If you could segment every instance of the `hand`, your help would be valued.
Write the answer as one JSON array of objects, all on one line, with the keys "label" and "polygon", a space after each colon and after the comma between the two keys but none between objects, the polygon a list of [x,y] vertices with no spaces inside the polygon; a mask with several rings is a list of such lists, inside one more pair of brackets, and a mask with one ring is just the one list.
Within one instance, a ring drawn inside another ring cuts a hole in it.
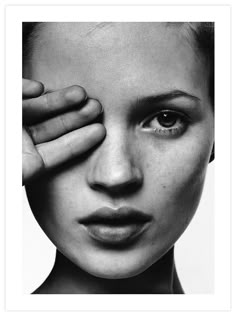
[{"label": "hand", "polygon": [[44,88],[43,84],[39,82],[26,79],[23,79],[23,132],[22,151],[23,185],[26,184],[37,176],[41,175],[45,172],[63,163],[84,153],[100,142],[105,136],[105,129],[103,125],[98,123],[91,124],[94,119],[102,112],[102,105],[96,100],[87,98],[85,90],[79,86],[73,86],[45,94],[43,94]]}]

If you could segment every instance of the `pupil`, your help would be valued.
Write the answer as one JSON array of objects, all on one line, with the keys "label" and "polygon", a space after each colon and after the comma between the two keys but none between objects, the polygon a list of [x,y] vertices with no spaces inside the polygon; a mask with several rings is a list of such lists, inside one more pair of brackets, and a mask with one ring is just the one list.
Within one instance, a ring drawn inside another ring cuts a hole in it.
[{"label": "pupil", "polygon": [[171,127],[176,124],[177,119],[175,114],[169,113],[160,113],[159,117],[158,115],[158,120],[159,124],[163,126],[164,127]]}]

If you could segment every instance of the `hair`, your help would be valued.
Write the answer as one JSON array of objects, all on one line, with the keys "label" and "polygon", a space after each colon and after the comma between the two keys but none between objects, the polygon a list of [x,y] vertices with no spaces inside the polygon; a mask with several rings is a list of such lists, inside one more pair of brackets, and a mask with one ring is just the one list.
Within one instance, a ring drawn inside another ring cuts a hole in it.
[{"label": "hair", "polygon": [[22,25],[22,41],[23,61],[22,59],[23,64],[30,59],[33,49],[33,44],[36,39],[37,39],[39,31],[38,33],[38,30],[40,25],[44,23],[45,22],[23,22]]},{"label": "hair", "polygon": [[[214,110],[214,22],[170,22],[166,25],[174,26],[183,27],[192,38],[193,36],[195,46],[204,58],[209,68],[209,76],[208,81],[209,93],[210,101]],[[22,38],[23,54],[23,68],[27,60],[28,62],[32,55],[34,41],[36,41],[39,36],[39,32],[41,28],[46,22],[23,22],[22,24],[23,34]]]},{"label": "hair", "polygon": [[214,22],[196,22],[194,23],[186,23],[189,28],[190,31],[193,35],[197,49],[201,52],[204,57],[209,68],[209,75],[208,82],[209,94],[210,100],[213,108],[214,110],[214,70],[215,66],[214,41]]}]

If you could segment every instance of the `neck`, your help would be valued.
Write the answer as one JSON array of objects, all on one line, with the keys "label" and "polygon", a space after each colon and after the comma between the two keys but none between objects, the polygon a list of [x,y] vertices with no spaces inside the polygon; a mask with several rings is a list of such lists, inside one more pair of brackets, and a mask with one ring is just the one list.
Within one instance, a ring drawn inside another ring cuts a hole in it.
[{"label": "neck", "polygon": [[183,290],[179,281],[174,262],[174,246],[159,260],[145,271],[137,276],[125,279],[114,280],[110,279],[104,279],[93,276],[76,266],[57,250],[55,263],[51,272],[45,281],[33,294],[95,294],[183,294]]}]

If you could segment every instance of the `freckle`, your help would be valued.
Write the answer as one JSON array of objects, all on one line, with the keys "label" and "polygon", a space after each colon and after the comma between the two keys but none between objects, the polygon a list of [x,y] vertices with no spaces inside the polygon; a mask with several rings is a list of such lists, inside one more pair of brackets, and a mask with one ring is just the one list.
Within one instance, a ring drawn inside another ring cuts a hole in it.
[{"label": "freckle", "polygon": [[148,161],[146,164],[146,169],[148,169],[152,166],[151,165]]}]

